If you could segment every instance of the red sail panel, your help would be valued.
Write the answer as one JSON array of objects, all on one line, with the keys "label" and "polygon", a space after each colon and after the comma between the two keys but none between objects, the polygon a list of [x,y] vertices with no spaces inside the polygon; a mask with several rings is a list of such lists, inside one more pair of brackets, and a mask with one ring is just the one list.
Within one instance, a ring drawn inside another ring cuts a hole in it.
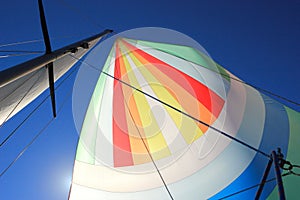
[{"label": "red sail panel", "polygon": [[[126,46],[131,51],[141,60],[145,59],[149,63],[156,66],[159,70],[173,79],[177,83],[192,95],[211,112],[217,118],[224,104],[224,100],[206,86],[197,80],[180,71],[172,66],[164,62],[137,48],[127,42],[123,40],[122,41]],[[168,67],[161,67],[166,66]],[[147,65],[144,66],[147,67]]]},{"label": "red sail panel", "polygon": [[[133,161],[131,151],[130,142],[126,117],[124,99],[122,85],[118,80],[114,80],[113,107],[113,147],[114,165],[115,167],[128,166],[133,165]],[[117,44],[116,49],[116,55],[114,76],[118,79],[122,79],[121,78],[120,68],[125,68],[123,60],[122,62],[122,58],[119,47]]]}]

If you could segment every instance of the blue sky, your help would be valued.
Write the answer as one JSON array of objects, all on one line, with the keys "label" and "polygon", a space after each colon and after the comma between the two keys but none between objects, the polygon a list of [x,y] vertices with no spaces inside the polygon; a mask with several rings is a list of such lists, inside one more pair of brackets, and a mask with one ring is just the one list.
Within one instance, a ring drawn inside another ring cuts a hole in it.
[{"label": "blue sky", "polygon": [[[99,32],[106,28],[110,28],[118,32],[134,28],[152,26],[170,28],[181,32],[191,37],[201,44],[217,62],[244,81],[300,103],[300,83],[298,79],[300,72],[299,64],[300,60],[300,1],[285,1],[198,1],[194,0],[178,1],[131,1],[61,0],[51,0],[44,3],[50,37],[54,49]],[[0,179],[0,199],[28,199],[62,200],[67,198],[78,136],[75,129],[72,118],[71,99],[67,94],[71,89],[75,77],[73,74],[57,92],[58,108],[67,97],[67,100],[58,116],[41,135]],[[0,45],[25,41],[42,39],[36,0],[13,0],[2,3],[0,10]],[[52,117],[49,99],[39,110],[14,136],[6,145],[0,148],[0,167],[1,171],[15,158],[22,149]],[[15,128],[20,120],[44,98],[48,93],[46,92],[35,102],[11,120],[4,126],[0,128],[0,139],[2,140],[7,133]],[[43,41],[17,46],[1,46],[0,50],[29,50],[44,51]],[[31,58],[37,55],[0,58],[0,70],[4,69]],[[288,105],[299,111],[299,106]]]}]

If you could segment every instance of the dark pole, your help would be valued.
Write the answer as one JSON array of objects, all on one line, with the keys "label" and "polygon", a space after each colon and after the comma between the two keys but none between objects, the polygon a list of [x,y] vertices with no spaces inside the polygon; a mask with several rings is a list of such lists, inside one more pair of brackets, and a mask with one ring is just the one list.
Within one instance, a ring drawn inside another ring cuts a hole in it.
[{"label": "dark pole", "polygon": [[[42,0],[38,0],[40,16],[40,20],[43,34],[46,51],[45,54],[49,54],[52,53],[50,39],[48,31],[44,9]],[[52,106],[53,116],[56,117],[56,103],[55,96],[54,79],[54,75],[53,62],[52,62],[44,66],[47,67],[48,71],[49,87],[51,99]]]},{"label": "dark pole", "polygon": [[43,3],[42,0],[38,0],[39,9],[40,17],[40,21],[42,29],[44,40],[45,45],[46,49],[46,54],[48,54],[52,52],[51,47],[50,39],[47,26],[46,19],[44,11]]},{"label": "dark pole", "polygon": [[269,173],[272,165],[273,159],[269,159],[269,161],[266,168],[262,179],[258,189],[256,193],[255,200],[259,200],[261,194],[264,186],[265,184]]},{"label": "dark pole", "polygon": [[56,103],[55,99],[54,76],[54,67],[53,63],[54,61],[71,53],[75,53],[79,48],[85,49],[89,49],[89,42],[94,41],[107,34],[113,32],[110,30],[106,30],[101,33],[72,44],[64,47],[58,50],[52,51],[51,46],[50,39],[47,27],[46,19],[44,11],[43,2],[42,0],[38,0],[38,4],[40,16],[40,21],[44,39],[45,47],[45,54],[36,58],[20,64],[5,70],[0,71],[0,88],[5,86],[12,82],[29,74],[44,67],[46,67],[48,71],[49,87],[51,99],[52,106],[53,116],[56,117]]},{"label": "dark pole", "polygon": [[278,188],[279,198],[280,200],[284,200],[286,199],[285,196],[283,184],[281,173],[279,165],[278,156],[277,158],[277,153],[274,151],[272,151],[272,157],[274,161],[275,171],[277,183]]}]

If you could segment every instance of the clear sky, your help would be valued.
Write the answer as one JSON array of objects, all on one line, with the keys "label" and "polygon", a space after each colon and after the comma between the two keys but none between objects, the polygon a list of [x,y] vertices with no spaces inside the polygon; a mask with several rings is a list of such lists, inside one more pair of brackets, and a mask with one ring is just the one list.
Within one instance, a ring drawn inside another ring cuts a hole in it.
[{"label": "clear sky", "polygon": [[[110,28],[118,32],[134,28],[152,26],[170,28],[181,32],[191,37],[201,44],[217,62],[241,79],[254,85],[300,103],[299,65],[300,61],[300,1],[293,0],[285,1],[243,1],[237,0],[221,1],[177,0],[161,2],[157,0],[145,1],[134,1],[60,0],[51,0],[44,3],[50,37],[54,49],[99,32],[106,28]],[[57,92],[58,108],[68,98],[58,116],[42,134],[12,166],[0,179],[0,199],[47,200],[63,200],[67,199],[73,164],[78,136],[75,129],[72,117],[71,99],[68,93],[71,89],[75,77],[73,74]],[[37,0],[11,0],[0,3],[0,50],[27,50],[40,51],[44,50],[43,42],[38,42],[15,46],[2,46],[11,43],[43,39],[38,16]],[[5,168],[32,139],[52,116],[49,99],[39,110],[12,138],[7,145],[0,147],[0,167],[1,173]],[[11,120],[4,126],[0,128],[0,142],[12,130],[17,126],[19,121],[46,96],[47,92],[35,102]],[[0,70],[36,56],[32,55],[4,58],[0,58]],[[288,105],[299,111],[299,106]]]}]

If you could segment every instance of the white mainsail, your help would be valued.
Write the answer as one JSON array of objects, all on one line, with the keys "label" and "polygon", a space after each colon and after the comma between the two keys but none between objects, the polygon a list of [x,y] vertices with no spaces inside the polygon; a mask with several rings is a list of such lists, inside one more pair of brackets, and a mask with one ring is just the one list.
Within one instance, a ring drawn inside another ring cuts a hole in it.
[{"label": "white mainsail", "polygon": [[[0,126],[16,114],[35,99],[43,92],[49,87],[48,72],[47,68],[44,66],[40,66],[39,68],[31,70],[30,73],[26,72],[22,75],[15,78],[9,78],[5,70],[0,72],[0,113]],[[76,48],[76,51],[71,52],[72,49],[67,50],[48,62],[53,62],[54,68],[54,81],[56,81],[61,77],[83,56],[108,32],[106,31],[98,37],[94,38],[90,41],[88,43],[89,48]],[[14,73],[19,73],[16,71],[10,70],[9,75],[14,76]],[[35,65],[39,65],[40,64],[32,63]],[[6,79],[7,81],[3,80]]]}]

